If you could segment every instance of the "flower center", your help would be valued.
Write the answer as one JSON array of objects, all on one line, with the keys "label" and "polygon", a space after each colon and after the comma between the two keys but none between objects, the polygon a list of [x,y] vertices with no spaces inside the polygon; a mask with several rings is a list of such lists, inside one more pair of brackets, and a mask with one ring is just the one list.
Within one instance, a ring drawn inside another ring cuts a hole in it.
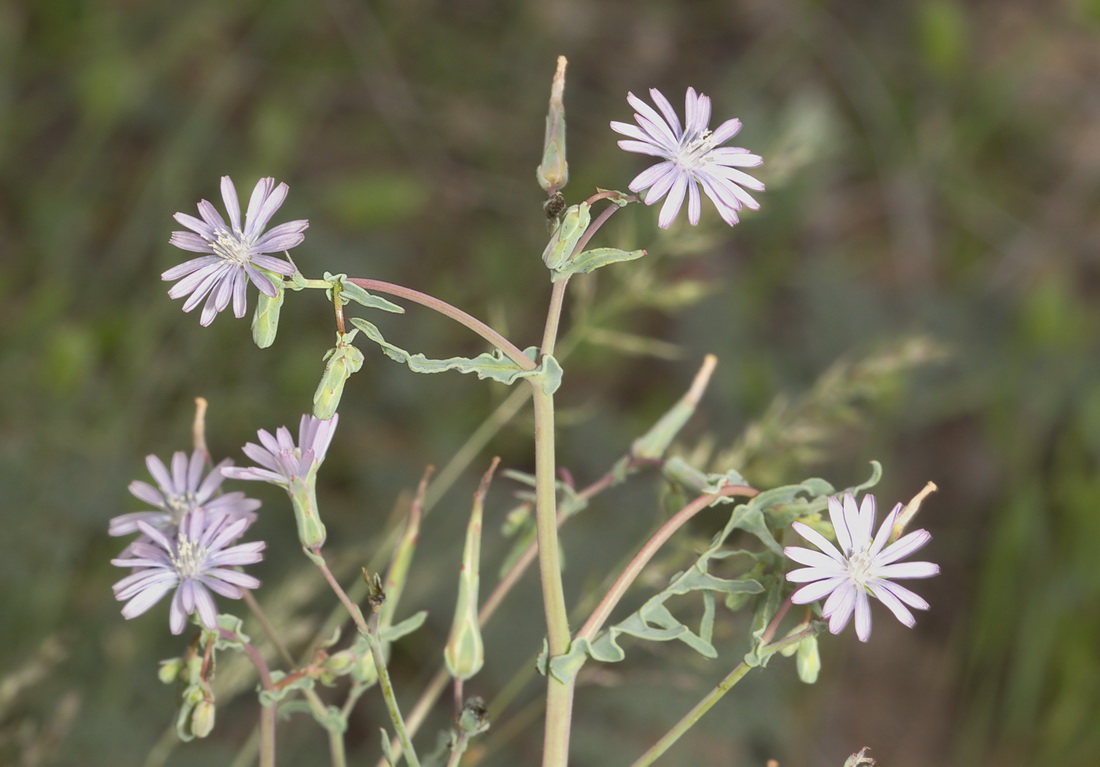
[{"label": "flower center", "polygon": [[872,578],[873,573],[874,557],[869,554],[869,544],[858,550],[854,551],[848,559],[848,572],[850,576],[859,586],[864,587]]},{"label": "flower center", "polygon": [[171,512],[173,519],[177,522],[188,512],[192,510],[196,505],[196,496],[191,492],[187,492],[182,494],[164,494],[167,510]]},{"label": "flower center", "polygon": [[243,265],[251,261],[252,253],[252,243],[247,240],[241,234],[222,229],[217,232],[217,239],[212,244],[212,248],[215,254],[237,265]]},{"label": "flower center", "polygon": [[711,131],[705,130],[696,137],[692,138],[685,137],[678,152],[676,160],[677,164],[686,170],[693,171],[709,163],[710,159],[709,155],[714,148],[715,143],[713,140]]},{"label": "flower center", "polygon": [[177,551],[171,558],[172,563],[181,580],[193,577],[201,573],[208,554],[207,549],[196,542],[182,535],[177,538]]}]

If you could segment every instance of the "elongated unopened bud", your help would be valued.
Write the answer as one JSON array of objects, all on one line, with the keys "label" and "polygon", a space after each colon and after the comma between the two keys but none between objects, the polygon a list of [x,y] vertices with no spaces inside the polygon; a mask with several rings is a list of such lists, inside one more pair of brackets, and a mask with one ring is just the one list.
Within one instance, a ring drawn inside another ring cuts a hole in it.
[{"label": "elongated unopened bud", "polygon": [[[260,291],[251,325],[254,341],[260,349],[269,347],[275,340],[277,333],[281,307],[285,297],[285,291],[282,279],[272,274],[271,279],[276,291],[275,297],[270,297]],[[265,277],[269,275],[261,270]]]},{"label": "elongated unopened bud", "polygon": [[191,717],[191,731],[194,736],[198,738],[204,738],[208,736],[213,729],[215,721],[216,709],[214,703],[209,700],[202,700],[195,707]]},{"label": "elongated unopened bud", "polygon": [[891,533],[890,540],[892,542],[900,537],[909,523],[919,510],[924,499],[939,488],[932,482],[927,482],[924,488],[912,499],[907,503],[902,511],[895,520]]},{"label": "elongated unopened bud", "polygon": [[568,182],[568,164],[566,158],[566,126],[563,99],[567,61],[564,56],[558,56],[557,69],[553,79],[545,132],[543,157],[536,173],[538,181],[549,197],[553,197]]},{"label": "elongated unopened bud", "polygon": [[396,547],[386,574],[383,590],[387,597],[380,609],[379,626],[384,629],[392,625],[393,618],[405,586],[413,558],[418,545],[420,524],[429,480],[435,468],[428,465],[423,475],[411,504],[406,526]]},{"label": "elongated unopened bud", "polygon": [[799,642],[796,657],[796,667],[799,678],[803,683],[812,684],[816,683],[821,667],[821,663],[816,636],[810,636]]},{"label": "elongated unopened bud", "polygon": [[444,653],[445,664],[450,675],[455,679],[464,680],[471,678],[480,670],[484,662],[484,648],[478,616],[480,551],[483,500],[493,473],[499,461],[497,457],[484,476],[475,495],[467,531],[459,580],[459,589],[451,632]]},{"label": "elongated unopened bud", "polygon": [[313,399],[314,404],[313,415],[321,420],[328,420],[336,413],[346,381],[354,373],[361,369],[364,359],[363,352],[353,345],[352,340],[359,330],[354,330],[349,333],[338,335],[337,345],[326,353],[324,359],[326,363],[324,372]]}]

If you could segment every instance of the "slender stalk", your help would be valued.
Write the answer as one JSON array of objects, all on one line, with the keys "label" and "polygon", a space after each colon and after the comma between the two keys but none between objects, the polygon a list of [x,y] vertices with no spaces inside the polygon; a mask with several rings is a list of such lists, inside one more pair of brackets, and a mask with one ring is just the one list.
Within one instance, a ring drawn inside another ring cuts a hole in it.
[{"label": "slender stalk", "polygon": [[[261,706],[259,725],[260,735],[260,767],[275,767],[276,723],[277,703],[273,702],[270,706]],[[249,643],[242,642],[245,653],[251,661],[257,672],[263,689],[273,691],[274,687],[266,661],[255,647]],[[220,630],[220,634],[225,638],[237,641],[241,641],[240,635],[232,631]]]},{"label": "slender stalk", "polygon": [[708,711],[736,684],[747,674],[751,667],[743,661],[722,680],[674,726],[640,757],[630,767],[647,767],[663,754],[691,727]]},{"label": "slender stalk", "polygon": [[542,355],[552,355],[556,344],[561,312],[563,307],[565,290],[570,278],[566,277],[553,284],[551,296],[543,338],[542,345],[540,351]]},{"label": "slender stalk", "polygon": [[365,635],[370,633],[370,629],[360,609],[348,596],[328,567],[319,548],[311,550],[310,559],[316,564],[323,574],[330,587],[343,605],[361,633]]},{"label": "slender stalk", "polygon": [[722,488],[719,492],[699,496],[685,506],[663,524],[646,542],[623,570],[577,634],[576,639],[584,638],[591,641],[606,621],[612,611],[622,598],[630,586],[657,552],[671,537],[678,530],[694,516],[708,507],[721,497],[740,495],[751,497],[757,495],[758,491],[750,487],[739,485],[731,485]]},{"label": "slender stalk", "polygon": [[384,281],[350,277],[349,281],[367,290],[397,296],[414,302],[436,311],[460,323],[479,335],[503,353],[523,370],[533,370],[538,366],[518,348],[502,335],[482,321],[444,301],[416,290]]},{"label": "slender stalk", "polygon": [[421,767],[399,708],[386,665],[380,641],[377,636],[377,627],[378,617],[376,612],[372,618],[372,625],[368,630],[367,635],[378,676],[379,684],[397,736],[402,745],[405,758],[408,763],[409,767]]},{"label": "slender stalk", "polygon": [[[735,685],[745,676],[752,667],[742,661],[662,737],[630,766],[633,767],[646,767],[651,764],[673,745],[683,734],[695,724]],[[772,652],[797,644],[807,637],[817,634],[815,628],[808,626],[802,630],[781,639],[773,644],[768,644],[765,649]],[[763,641],[774,634],[790,603],[789,598],[780,609],[767,628]]]},{"label": "slender stalk", "polygon": [[295,667],[295,662],[288,649],[279,636],[263,611],[255,599],[254,595],[247,589],[242,589],[242,597],[251,612],[260,624],[263,631],[276,650],[281,659],[291,668]]}]

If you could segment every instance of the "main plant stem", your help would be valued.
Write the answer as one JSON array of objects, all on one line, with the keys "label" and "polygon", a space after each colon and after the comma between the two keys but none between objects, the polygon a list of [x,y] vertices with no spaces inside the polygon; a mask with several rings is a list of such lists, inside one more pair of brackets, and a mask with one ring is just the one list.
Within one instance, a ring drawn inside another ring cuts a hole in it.
[{"label": "main plant stem", "polygon": [[[547,628],[548,660],[568,652],[570,636],[562,579],[556,515],[556,465],[554,403],[553,395],[545,390],[540,380],[532,379],[535,433],[536,524],[540,571]],[[543,760],[543,767],[567,767],[574,686],[574,680],[562,681],[547,672],[547,689]],[[551,355],[554,349],[567,279],[554,283],[541,351],[544,356]]]}]

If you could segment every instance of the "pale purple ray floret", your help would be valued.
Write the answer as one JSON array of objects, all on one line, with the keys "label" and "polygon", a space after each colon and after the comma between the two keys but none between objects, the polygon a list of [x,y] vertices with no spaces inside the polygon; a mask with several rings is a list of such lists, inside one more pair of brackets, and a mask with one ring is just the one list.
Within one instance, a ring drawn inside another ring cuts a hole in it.
[{"label": "pale purple ray floret", "polygon": [[784,549],[785,554],[794,561],[807,566],[787,573],[788,581],[806,584],[792,594],[791,601],[796,604],[805,604],[826,598],[821,614],[829,620],[829,631],[835,635],[844,629],[854,612],[857,637],[865,643],[869,638],[872,625],[869,596],[873,596],[886,605],[900,622],[909,627],[915,626],[915,618],[907,607],[926,610],[930,605],[921,597],[892,580],[930,577],[939,573],[939,566],[930,562],[898,562],[922,547],[932,538],[926,530],[916,530],[887,545],[902,506],[898,503],[872,538],[875,513],[875,498],[866,494],[858,507],[852,494],[846,494],[842,500],[833,497],[828,500],[829,515],[840,549],[808,525],[794,521],[792,528],[821,551],[791,546]]},{"label": "pale purple ray floret", "polygon": [[700,188],[711,199],[724,221],[731,226],[739,222],[738,211],[743,208],[758,209],[760,204],[744,189],[763,191],[763,183],[738,168],[759,166],[763,159],[743,148],[720,146],[740,132],[741,122],[737,119],[727,120],[712,132],[709,128],[711,105],[710,98],[688,87],[685,100],[685,121],[683,127],[671,104],[661,92],[654,88],[649,92],[660,113],[633,93],[628,93],[628,102],[635,110],[636,125],[612,120],[610,128],[628,138],[617,142],[622,149],[661,158],[661,162],[640,173],[629,185],[630,190],[638,193],[648,190],[644,198],[645,204],[652,205],[666,197],[659,215],[659,226],[666,229],[677,216],[686,196],[688,203],[688,220],[693,226],[699,223],[701,205]]},{"label": "pale purple ray floret", "polygon": [[145,522],[138,521],[137,526],[146,538],[134,542],[121,557],[112,560],[113,565],[136,569],[113,586],[116,599],[127,602],[122,609],[123,616],[129,620],[144,613],[174,588],[169,614],[169,626],[174,635],[182,632],[187,616],[197,611],[202,624],[210,629],[217,629],[217,611],[211,592],[232,599],[242,598],[243,590],[258,588],[259,580],[233,568],[260,562],[265,543],[261,541],[232,545],[251,523],[246,519],[233,520],[221,513],[210,514],[200,508],[185,514],[176,534],[168,535]]},{"label": "pale purple ray floret", "polygon": [[266,430],[258,430],[258,438],[261,444],[247,443],[242,449],[245,454],[259,465],[258,467],[227,467],[222,469],[224,476],[236,479],[265,481],[285,487],[294,479],[304,479],[323,462],[337,426],[339,415],[335,414],[331,419],[324,420],[303,414],[300,423],[298,444],[296,445],[287,427],[279,427],[274,436]]},{"label": "pale purple ray floret", "polygon": [[185,514],[197,508],[203,507],[208,514],[224,514],[232,521],[243,518],[251,522],[255,520],[255,510],[261,506],[260,501],[246,497],[242,491],[215,495],[225,478],[221,470],[233,463],[227,458],[204,475],[205,457],[201,451],[194,451],[190,457],[178,450],[172,457],[170,471],[160,459],[153,455],[146,456],[146,465],[157,487],[143,481],[134,481],[129,486],[130,493],[155,509],[124,514],[110,519],[108,533],[114,537],[139,532],[137,522],[143,522],[169,535],[173,534]]},{"label": "pale purple ray floret", "polygon": [[274,298],[277,293],[273,280],[260,269],[283,276],[293,275],[296,270],[292,263],[268,254],[289,250],[303,241],[308,220],[294,220],[263,231],[287,196],[288,186],[269,177],[260,179],[254,187],[242,228],[239,201],[233,182],[227,175],[221,178],[221,192],[229,218],[228,225],[210,202],[203,200],[197,205],[201,219],[182,213],[174,214],[175,220],[192,231],[173,231],[169,242],[183,250],[207,254],[187,261],[164,272],[162,280],[180,280],[168,291],[171,298],[187,297],[182,310],[190,312],[206,297],[200,321],[203,326],[210,325],[216,315],[227,307],[232,298],[234,315],[241,319],[247,310],[246,288],[249,281],[267,296]]}]

